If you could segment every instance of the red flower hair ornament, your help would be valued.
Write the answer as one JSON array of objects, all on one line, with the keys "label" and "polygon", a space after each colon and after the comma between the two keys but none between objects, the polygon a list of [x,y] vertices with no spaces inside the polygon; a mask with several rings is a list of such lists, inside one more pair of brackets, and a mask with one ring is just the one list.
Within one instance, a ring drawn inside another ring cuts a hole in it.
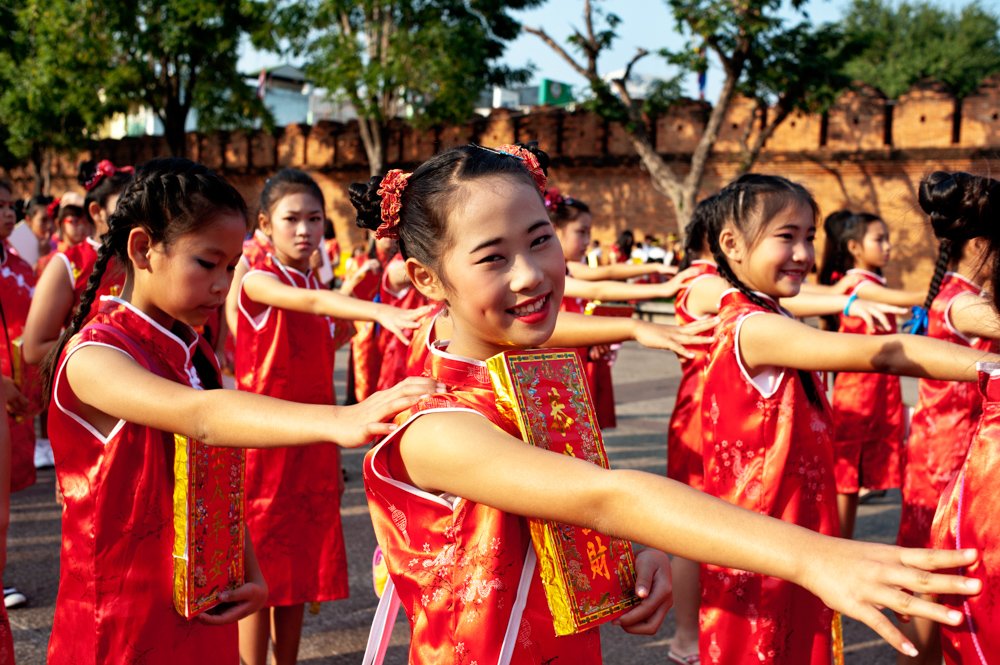
[{"label": "red flower hair ornament", "polygon": [[547,183],[547,178],[535,154],[523,147],[517,145],[507,144],[497,146],[494,151],[511,156],[521,160],[531,176],[543,197],[546,195]]},{"label": "red flower hair ornament", "polygon": [[107,177],[112,177],[118,173],[125,173],[130,174],[134,173],[134,168],[130,166],[117,167],[109,160],[101,160],[96,166],[95,172],[91,179],[83,186],[87,192],[91,191],[96,187]]},{"label": "red flower hair ornament", "polygon": [[57,197],[50,203],[48,205],[46,209],[47,216],[51,219],[55,218],[60,208],[61,198]]},{"label": "red flower hair ornament", "polygon": [[399,239],[398,227],[400,222],[401,200],[402,194],[412,173],[406,172],[399,169],[393,169],[388,171],[381,181],[377,192],[381,198],[380,208],[382,224],[376,229],[375,234],[376,239],[386,238]]}]

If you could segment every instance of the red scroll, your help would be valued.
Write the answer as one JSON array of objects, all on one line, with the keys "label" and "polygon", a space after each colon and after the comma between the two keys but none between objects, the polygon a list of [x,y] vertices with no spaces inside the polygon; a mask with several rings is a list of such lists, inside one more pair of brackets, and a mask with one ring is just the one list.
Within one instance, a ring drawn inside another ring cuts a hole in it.
[{"label": "red scroll", "polygon": [[[563,349],[546,351],[510,351],[490,358],[487,363],[500,412],[517,423],[524,440],[533,445],[586,460],[605,468],[609,466],[595,412],[583,369],[575,351]],[[577,633],[619,616],[639,602],[634,593],[635,573],[633,553],[629,542],[580,527],[544,520],[530,519],[529,526],[549,607],[553,615],[555,631],[558,635]]]}]

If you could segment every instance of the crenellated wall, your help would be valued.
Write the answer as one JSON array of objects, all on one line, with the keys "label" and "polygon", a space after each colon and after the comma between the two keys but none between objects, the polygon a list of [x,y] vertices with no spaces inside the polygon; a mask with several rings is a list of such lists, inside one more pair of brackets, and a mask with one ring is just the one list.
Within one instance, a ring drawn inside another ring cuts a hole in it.
[{"label": "crenellated wall", "polygon": [[[816,197],[824,214],[845,206],[877,213],[889,223],[895,247],[889,280],[916,289],[924,288],[930,273],[934,245],[916,201],[916,187],[923,176],[938,168],[989,174],[1000,151],[1000,76],[987,80],[975,94],[959,102],[934,84],[916,87],[893,102],[865,85],[845,92],[825,115],[792,114],[772,136],[753,170],[783,174],[806,185]],[[440,150],[470,142],[491,146],[507,142],[537,140],[552,157],[551,184],[589,203],[595,214],[595,236],[608,244],[623,228],[662,235],[677,228],[671,203],[653,190],[623,128],[588,112],[541,108],[524,115],[501,109],[469,123],[420,131],[400,121],[391,127],[387,144],[390,166],[414,166]],[[289,165],[309,171],[323,188],[339,237],[361,241],[346,192],[347,184],[368,179],[366,158],[357,123],[320,122],[313,126],[292,125],[273,132],[228,132],[188,135],[188,156],[224,174],[253,205],[268,174]],[[705,102],[688,101],[675,106],[655,122],[652,135],[658,152],[684,170],[711,110]],[[53,193],[76,187],[76,164],[86,157],[109,158],[117,164],[136,164],[169,152],[161,136],[96,142],[92,150],[54,159]],[[752,102],[738,98],[731,105],[707,170],[702,194],[711,193],[734,176],[739,162],[740,141],[752,114]],[[8,174],[22,192],[31,191],[31,173],[26,166]]]}]

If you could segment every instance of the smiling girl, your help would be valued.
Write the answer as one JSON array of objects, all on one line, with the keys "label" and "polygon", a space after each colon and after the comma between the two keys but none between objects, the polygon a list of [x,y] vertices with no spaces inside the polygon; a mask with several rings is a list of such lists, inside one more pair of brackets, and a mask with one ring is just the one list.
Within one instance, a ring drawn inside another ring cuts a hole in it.
[{"label": "smiling girl", "polygon": [[[912,652],[912,647],[878,610],[885,606],[955,624],[961,616],[899,590],[928,588],[978,590],[961,579],[920,571],[975,556],[972,552],[929,552],[835,539],[728,504],[666,478],[629,470],[606,470],[587,462],[526,445],[513,425],[499,414],[484,360],[505,350],[539,347],[552,335],[564,287],[566,265],[541,199],[545,180],[535,156],[523,149],[496,151],[468,145],[441,153],[408,175],[397,171],[350,188],[360,223],[382,236],[398,235],[412,283],[430,299],[446,302],[452,327],[450,341],[437,341],[430,363],[431,374],[449,388],[447,393],[424,400],[396,419],[400,427],[367,454],[364,465],[365,484],[377,536],[412,631],[409,659],[413,663],[461,662],[540,663],[559,657],[576,664],[601,662],[597,631],[556,638],[523,515],[568,522],[717,565],[738,567],[788,579],[812,591],[833,607],[867,622],[896,647]],[[644,602],[619,619],[625,630],[650,634],[658,628],[668,603],[669,583],[662,554],[648,548],[637,556],[637,592]],[[757,253],[753,274],[764,273],[791,296],[807,273],[808,259],[789,263],[786,251]],[[934,357],[951,347],[920,338],[915,345]],[[813,218],[811,213],[792,224],[810,226]],[[792,232],[806,250],[805,230]],[[793,333],[807,327],[788,320]],[[376,653],[380,642],[377,632],[370,644]]]}]

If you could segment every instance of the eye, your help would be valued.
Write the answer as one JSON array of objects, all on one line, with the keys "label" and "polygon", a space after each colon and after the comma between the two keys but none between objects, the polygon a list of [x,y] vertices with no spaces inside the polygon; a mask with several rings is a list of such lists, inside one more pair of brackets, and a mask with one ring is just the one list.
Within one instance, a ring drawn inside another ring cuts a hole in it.
[{"label": "eye", "polygon": [[482,264],[489,264],[496,263],[505,259],[503,256],[498,254],[492,254],[482,258],[476,262],[477,265]]},{"label": "eye", "polygon": [[215,268],[217,264],[199,258],[195,261],[203,268],[207,270],[211,270]]},{"label": "eye", "polygon": [[535,247],[543,245],[553,238],[552,234],[543,234],[533,239],[531,243],[531,247]]}]

